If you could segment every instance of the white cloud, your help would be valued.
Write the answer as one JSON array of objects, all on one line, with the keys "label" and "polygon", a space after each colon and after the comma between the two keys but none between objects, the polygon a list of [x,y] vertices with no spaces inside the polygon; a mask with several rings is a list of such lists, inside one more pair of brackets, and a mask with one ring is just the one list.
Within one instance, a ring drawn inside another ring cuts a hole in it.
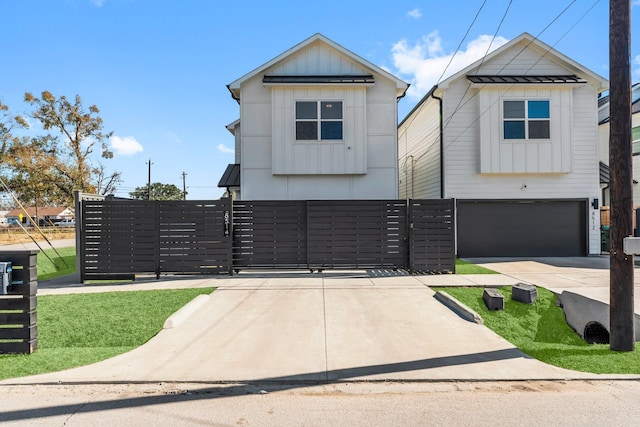
[{"label": "white cloud", "polygon": [[90,1],[94,6],[98,7],[102,7],[104,4],[106,0],[90,0]]},{"label": "white cloud", "polygon": [[235,150],[231,148],[227,147],[223,144],[218,144],[217,147],[218,151],[222,153],[231,154],[235,153]]},{"label": "white cloud", "polygon": [[433,31],[411,46],[405,39],[396,43],[392,48],[393,61],[397,71],[412,83],[407,93],[412,98],[419,99],[437,83],[447,65],[451,62],[442,78],[443,80],[483,57],[491,44],[490,52],[509,41],[502,37],[496,37],[491,45],[492,35],[482,35],[471,41],[457,52],[452,60],[453,52],[446,52],[442,46],[442,40],[437,30]]},{"label": "white cloud", "polygon": [[114,135],[110,138],[110,142],[111,148],[114,152],[115,155],[126,156],[131,156],[135,154],[143,151],[143,147],[135,138],[130,136],[124,137],[119,137]]},{"label": "white cloud", "polygon": [[419,18],[422,16],[422,13],[420,9],[416,8],[414,9],[413,9],[408,12],[407,11],[407,16],[418,19]]}]

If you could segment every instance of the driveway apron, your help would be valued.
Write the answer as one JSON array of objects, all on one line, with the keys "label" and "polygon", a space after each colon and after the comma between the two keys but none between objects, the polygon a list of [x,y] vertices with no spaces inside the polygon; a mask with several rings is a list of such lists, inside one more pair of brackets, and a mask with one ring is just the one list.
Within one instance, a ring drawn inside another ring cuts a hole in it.
[{"label": "driveway apron", "polygon": [[[204,304],[174,328],[163,330],[146,344],[130,352],[96,364],[60,372],[7,380],[4,384],[35,383],[156,382],[183,381],[192,382],[312,382],[374,380],[428,381],[433,380],[491,380],[593,378],[593,374],[580,373],[550,366],[528,357],[484,326],[465,321],[438,302],[419,276],[370,277],[360,272],[327,272],[320,274],[298,273],[273,275],[248,273],[222,279],[198,280],[198,287],[207,282],[218,288]],[[436,280],[433,276],[428,283],[433,286]]]}]

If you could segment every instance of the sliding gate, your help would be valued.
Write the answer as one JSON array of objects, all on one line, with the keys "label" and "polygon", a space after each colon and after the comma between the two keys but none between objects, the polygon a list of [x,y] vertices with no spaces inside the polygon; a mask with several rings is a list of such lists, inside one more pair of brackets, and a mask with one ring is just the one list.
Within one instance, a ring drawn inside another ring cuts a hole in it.
[{"label": "sliding gate", "polygon": [[79,266],[82,280],[109,278],[131,278],[140,273],[169,273],[200,274],[227,273],[252,268],[328,269],[332,268],[403,269],[413,272],[443,273],[455,271],[454,246],[454,212],[452,200],[382,200],[316,201],[234,201],[223,199],[212,201],[85,200],[81,202]]}]

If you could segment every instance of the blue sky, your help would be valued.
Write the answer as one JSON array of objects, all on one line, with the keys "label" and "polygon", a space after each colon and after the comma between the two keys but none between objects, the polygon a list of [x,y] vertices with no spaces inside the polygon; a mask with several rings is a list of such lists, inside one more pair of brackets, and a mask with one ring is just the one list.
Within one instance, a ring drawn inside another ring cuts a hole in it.
[{"label": "blue sky", "polygon": [[[147,162],[151,159],[151,181],[169,183],[182,188],[182,175],[185,171],[188,199],[217,199],[223,192],[215,186],[228,163],[233,163],[233,137],[224,126],[239,118],[239,107],[229,94],[226,85],[318,32],[412,84],[409,94],[398,103],[400,121],[441,76],[453,53],[458,51],[446,74],[454,73],[483,55],[495,34],[494,48],[526,31],[598,74],[608,78],[608,0],[514,0],[510,0],[418,1],[339,1],[307,2],[275,0],[268,1],[168,0],[0,0],[2,54],[0,58],[0,99],[15,113],[25,113],[24,92],[39,94],[46,89],[57,96],[81,96],[85,105],[98,105],[107,131],[113,131],[114,159],[103,162],[109,171],[121,171],[124,179],[116,194],[125,198],[133,188],[147,185]],[[640,25],[635,26],[632,38],[633,80],[640,81]],[[640,0],[632,0],[632,23],[638,20]]]}]

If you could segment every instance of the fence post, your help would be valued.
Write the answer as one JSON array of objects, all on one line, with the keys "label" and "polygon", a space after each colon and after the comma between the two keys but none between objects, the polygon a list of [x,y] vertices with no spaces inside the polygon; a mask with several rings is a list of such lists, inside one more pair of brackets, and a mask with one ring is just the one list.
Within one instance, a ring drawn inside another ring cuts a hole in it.
[{"label": "fence post", "polygon": [[161,271],[160,258],[160,205],[161,201],[154,201],[150,200],[146,202],[151,203],[151,207],[154,213],[154,217],[155,245],[155,267],[156,279],[160,278]]},{"label": "fence post", "polygon": [[85,278],[85,273],[84,269],[85,261],[85,253],[83,233],[84,232],[83,221],[83,215],[82,210],[83,206],[82,201],[82,192],[76,189],[74,192],[75,218],[76,223],[75,226],[76,231],[75,235],[76,245],[76,271],[80,273],[80,282],[84,284]]},{"label": "fence post", "polygon": [[227,197],[225,202],[227,206],[226,206],[224,222],[225,220],[225,231],[227,235],[228,251],[228,273],[231,277],[234,273],[233,253],[234,235],[234,226],[233,228],[234,216],[233,205],[234,203],[231,197]]},{"label": "fence post", "polygon": [[414,262],[413,239],[413,199],[406,199],[407,207],[407,235],[408,257],[409,257],[408,261],[409,273],[412,274],[414,273]]}]

